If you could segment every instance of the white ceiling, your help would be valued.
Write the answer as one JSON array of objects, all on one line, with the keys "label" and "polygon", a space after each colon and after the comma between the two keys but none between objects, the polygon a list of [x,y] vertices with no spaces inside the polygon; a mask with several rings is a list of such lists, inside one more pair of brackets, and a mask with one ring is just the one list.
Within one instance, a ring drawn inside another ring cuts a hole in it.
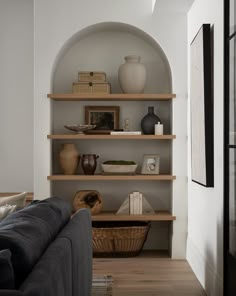
[{"label": "white ceiling", "polygon": [[161,8],[162,10],[166,10],[175,12],[184,13],[188,12],[188,11],[195,0],[156,0],[155,9]]}]

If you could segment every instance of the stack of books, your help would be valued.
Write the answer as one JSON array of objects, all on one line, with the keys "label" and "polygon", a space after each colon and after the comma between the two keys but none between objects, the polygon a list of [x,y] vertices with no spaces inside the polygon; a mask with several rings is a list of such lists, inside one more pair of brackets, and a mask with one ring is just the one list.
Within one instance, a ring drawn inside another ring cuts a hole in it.
[{"label": "stack of books", "polygon": [[98,275],[95,277],[93,277],[92,286],[92,296],[102,296],[106,295],[107,296],[111,296],[112,294],[112,289],[113,279],[111,275]]},{"label": "stack of books", "polygon": [[142,214],[143,212],[143,194],[141,192],[135,191],[129,194],[129,213],[132,214]]}]

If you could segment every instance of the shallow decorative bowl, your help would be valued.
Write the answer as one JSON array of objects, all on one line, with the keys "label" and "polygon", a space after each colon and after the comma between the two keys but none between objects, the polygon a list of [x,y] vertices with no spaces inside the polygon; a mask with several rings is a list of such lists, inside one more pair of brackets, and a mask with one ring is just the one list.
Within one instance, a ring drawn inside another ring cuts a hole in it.
[{"label": "shallow decorative bowl", "polygon": [[137,164],[131,165],[127,165],[105,164],[101,164],[103,172],[105,173],[122,174],[131,174],[135,173],[135,172],[137,168]]},{"label": "shallow decorative bowl", "polygon": [[95,125],[89,125],[80,124],[76,125],[64,125],[65,128],[69,130],[73,131],[79,134],[83,134],[84,132],[95,128],[97,126]]}]

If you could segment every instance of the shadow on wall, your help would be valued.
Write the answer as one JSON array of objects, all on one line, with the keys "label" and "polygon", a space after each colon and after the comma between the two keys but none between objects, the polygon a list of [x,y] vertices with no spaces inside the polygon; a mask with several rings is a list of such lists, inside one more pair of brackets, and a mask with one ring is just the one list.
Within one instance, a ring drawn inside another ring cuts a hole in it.
[{"label": "shadow on wall", "polygon": [[207,246],[205,254],[206,254],[205,267],[205,290],[207,295],[210,296],[223,296],[223,242],[223,223],[217,223],[217,242],[216,257],[215,259],[212,253],[212,252],[208,246]]}]

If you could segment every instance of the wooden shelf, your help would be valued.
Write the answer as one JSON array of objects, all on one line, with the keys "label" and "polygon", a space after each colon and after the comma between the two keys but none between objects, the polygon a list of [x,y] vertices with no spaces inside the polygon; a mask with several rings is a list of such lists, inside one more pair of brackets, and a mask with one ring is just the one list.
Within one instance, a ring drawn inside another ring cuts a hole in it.
[{"label": "wooden shelf", "polygon": [[70,94],[68,93],[64,94],[58,93],[60,94],[48,94],[47,97],[54,100],[59,101],[143,101],[147,100],[151,101],[166,100],[170,100],[176,97],[176,95],[174,94],[153,94],[149,93],[143,94],[76,94],[72,93]]},{"label": "wooden shelf", "polygon": [[150,215],[151,214],[147,215],[143,214],[143,215],[118,215],[114,213],[116,212],[103,212],[96,215],[93,215],[92,218],[93,221],[170,221],[177,220],[175,219],[177,218],[167,211],[159,211],[154,214]]},{"label": "wooden shelf", "polygon": [[105,175],[101,174],[91,175],[63,175],[57,174],[59,175],[51,175],[47,177],[48,180],[53,181],[168,181],[175,180],[176,176],[164,174],[165,175],[143,175],[139,174],[131,175]]},{"label": "wooden shelf", "polygon": [[88,135],[84,134],[51,134],[47,135],[48,140],[49,139],[61,139],[65,140],[68,139],[73,140],[71,139],[78,140],[91,140],[95,139],[100,140],[119,140],[123,139],[138,140],[169,140],[174,139],[177,137],[174,135],[111,135],[103,134],[99,135],[97,134],[91,135],[93,134]]}]

